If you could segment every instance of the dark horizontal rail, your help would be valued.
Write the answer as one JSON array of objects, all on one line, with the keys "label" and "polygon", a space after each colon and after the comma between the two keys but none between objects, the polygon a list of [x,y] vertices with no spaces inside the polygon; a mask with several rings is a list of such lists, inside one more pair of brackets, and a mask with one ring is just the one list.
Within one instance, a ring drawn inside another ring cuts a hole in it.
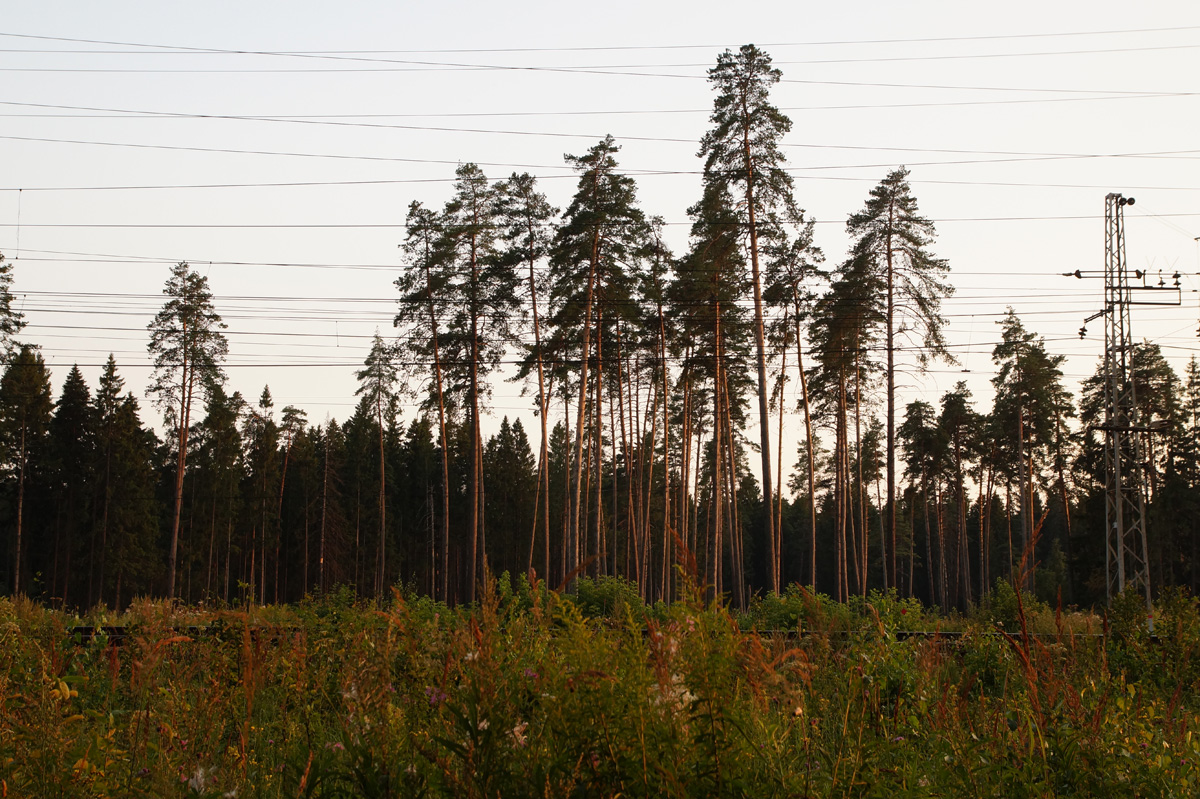
[{"label": "dark horizontal rail", "polygon": [[[110,645],[119,646],[142,631],[137,627],[105,625],[101,626],[75,626],[67,631],[68,638],[83,646],[103,637]],[[1006,635],[1005,631],[947,631],[894,630],[886,632],[894,641],[923,640],[957,642],[967,636],[977,637],[1000,638]],[[799,639],[817,635],[843,637],[860,634],[875,635],[873,630],[845,630],[820,632],[811,630],[771,629],[754,631],[760,636]],[[169,628],[173,634],[195,638],[207,637],[220,632],[232,632],[241,629],[234,626],[190,625]],[[303,627],[274,627],[256,626],[249,629],[252,640],[257,641],[263,638],[274,639],[302,631]],[[1027,638],[1044,642],[1062,639],[1104,639],[1105,633],[1076,633],[1028,633]],[[1160,638],[1156,635],[1150,635],[1147,639],[1156,644]],[[1024,637],[1019,633],[1009,633],[1013,638],[1020,639]],[[642,633],[649,634],[645,628]]]}]

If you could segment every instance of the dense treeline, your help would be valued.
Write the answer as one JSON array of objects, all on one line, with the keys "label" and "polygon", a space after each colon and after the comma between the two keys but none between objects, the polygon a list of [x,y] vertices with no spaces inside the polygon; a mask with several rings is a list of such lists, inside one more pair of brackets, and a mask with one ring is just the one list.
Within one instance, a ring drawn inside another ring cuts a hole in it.
[{"label": "dense treeline", "polygon": [[[360,401],[349,419],[314,425],[296,407],[275,408],[268,387],[256,401],[228,391],[221,365],[229,349],[205,278],[179,263],[166,283],[164,308],[148,328],[155,371],[148,394],[164,415],[165,440],[149,430],[112,357],[94,388],[73,368],[56,399],[38,349],[15,344],[24,320],[10,305],[11,265],[0,262],[0,335],[8,349],[0,388],[0,529],[4,535],[3,588],[73,605],[125,604],[137,593],[220,600],[288,601],[344,583],[375,596],[399,583],[448,602],[471,601],[486,571],[529,572],[568,587],[578,575],[627,577],[648,601],[673,598],[679,567],[741,606],[755,593],[804,582],[841,600],[885,587],[947,609],[978,601],[998,579],[1017,579],[1045,597],[1086,604],[1104,596],[1104,484],[1102,379],[1087,380],[1077,402],[1063,384],[1058,357],[1010,311],[1001,324],[993,406],[979,409],[961,382],[937,402],[896,403],[896,374],[948,356],[939,304],[950,292],[948,263],[934,254],[935,226],[921,215],[903,167],[887,175],[846,223],[852,247],[842,260],[828,267],[794,193],[779,145],[792,123],[769,102],[769,88],[781,77],[766,54],[751,46],[721,56],[709,74],[716,93],[711,129],[701,140],[704,174],[686,252],[673,255],[663,241],[661,221],[639,208],[634,178],[621,172],[611,136],[567,161],[579,172],[576,191],[565,211],[553,208],[527,173],[492,181],[474,164],[459,166],[452,196],[440,210],[411,203],[399,272],[394,336],[377,335],[358,375]],[[1153,428],[1145,472],[1152,584],[1199,587],[1200,369],[1193,360],[1182,382],[1154,344],[1144,343],[1134,356],[1141,424]],[[530,388],[537,430],[505,418],[494,436],[483,435],[491,385],[514,374]],[[787,424],[801,434],[798,453],[782,452]],[[416,418],[401,418],[401,399],[417,401]]]}]

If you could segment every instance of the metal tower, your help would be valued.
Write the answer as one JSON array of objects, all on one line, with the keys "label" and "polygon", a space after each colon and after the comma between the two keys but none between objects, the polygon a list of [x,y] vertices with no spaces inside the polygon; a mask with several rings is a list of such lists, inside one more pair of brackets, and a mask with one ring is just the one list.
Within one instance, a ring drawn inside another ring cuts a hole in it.
[{"label": "metal tower", "polygon": [[1145,504],[1145,482],[1143,478],[1144,438],[1152,430],[1140,422],[1132,364],[1133,349],[1129,309],[1133,303],[1125,251],[1124,207],[1135,202],[1117,193],[1106,195],[1104,276],[1105,282],[1105,422],[1100,428],[1105,433],[1107,565],[1107,600],[1129,589],[1141,592],[1150,606],[1150,589]]}]

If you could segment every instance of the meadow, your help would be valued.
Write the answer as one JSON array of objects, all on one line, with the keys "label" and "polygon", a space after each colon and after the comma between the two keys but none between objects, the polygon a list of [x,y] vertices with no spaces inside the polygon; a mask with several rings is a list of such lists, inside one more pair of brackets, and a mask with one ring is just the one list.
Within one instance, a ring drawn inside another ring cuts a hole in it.
[{"label": "meadow", "polygon": [[[629,585],[613,579],[583,580],[572,597],[505,576],[490,583],[477,606],[453,608],[399,592],[385,605],[358,603],[347,590],[288,606],[206,608],[143,600],[119,614],[99,608],[79,616],[20,599],[0,599],[0,797],[710,797],[1194,797],[1200,794],[1200,611],[1195,600],[1175,591],[1160,598],[1152,638],[1140,603],[1121,600],[1104,616],[1045,607],[999,584],[990,603],[963,616],[938,618],[917,602],[878,592],[842,605],[795,587],[738,613],[700,598],[646,608]],[[123,627],[125,637],[73,635],[80,625]]]}]

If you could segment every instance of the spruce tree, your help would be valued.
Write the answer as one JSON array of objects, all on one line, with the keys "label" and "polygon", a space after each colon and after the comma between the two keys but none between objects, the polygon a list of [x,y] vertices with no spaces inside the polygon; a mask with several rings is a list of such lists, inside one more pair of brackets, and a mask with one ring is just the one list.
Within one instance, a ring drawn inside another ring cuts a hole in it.
[{"label": "spruce tree", "polygon": [[[68,373],[49,429],[50,447],[48,468],[51,485],[51,498],[54,504],[54,552],[50,583],[51,595],[68,604],[72,556],[77,553],[82,554],[83,532],[86,525],[93,477],[95,434],[90,392],[79,368],[76,364]],[[93,551],[87,561],[90,570],[97,554]]]},{"label": "spruce tree", "polygon": [[13,541],[10,590],[19,595],[24,588],[22,565],[25,559],[26,497],[31,473],[45,457],[46,441],[54,406],[48,372],[41,354],[32,345],[23,345],[0,379],[0,452],[8,469],[16,481],[15,518],[12,525]]},{"label": "spruce tree", "polygon": [[123,599],[150,592],[161,573],[162,561],[158,546],[160,506],[155,492],[158,438],[141,424],[138,402],[131,392],[119,402],[113,422],[113,438],[109,474],[113,495],[118,501],[111,502],[107,518],[107,546],[103,561],[107,566],[98,585],[98,594],[111,589],[113,607],[123,607]]},{"label": "spruce tree", "polygon": [[0,252],[0,357],[5,363],[10,362],[17,352],[19,347],[14,337],[25,327],[24,315],[13,307],[13,297],[11,293],[11,286],[13,279],[13,264],[7,261]]}]

